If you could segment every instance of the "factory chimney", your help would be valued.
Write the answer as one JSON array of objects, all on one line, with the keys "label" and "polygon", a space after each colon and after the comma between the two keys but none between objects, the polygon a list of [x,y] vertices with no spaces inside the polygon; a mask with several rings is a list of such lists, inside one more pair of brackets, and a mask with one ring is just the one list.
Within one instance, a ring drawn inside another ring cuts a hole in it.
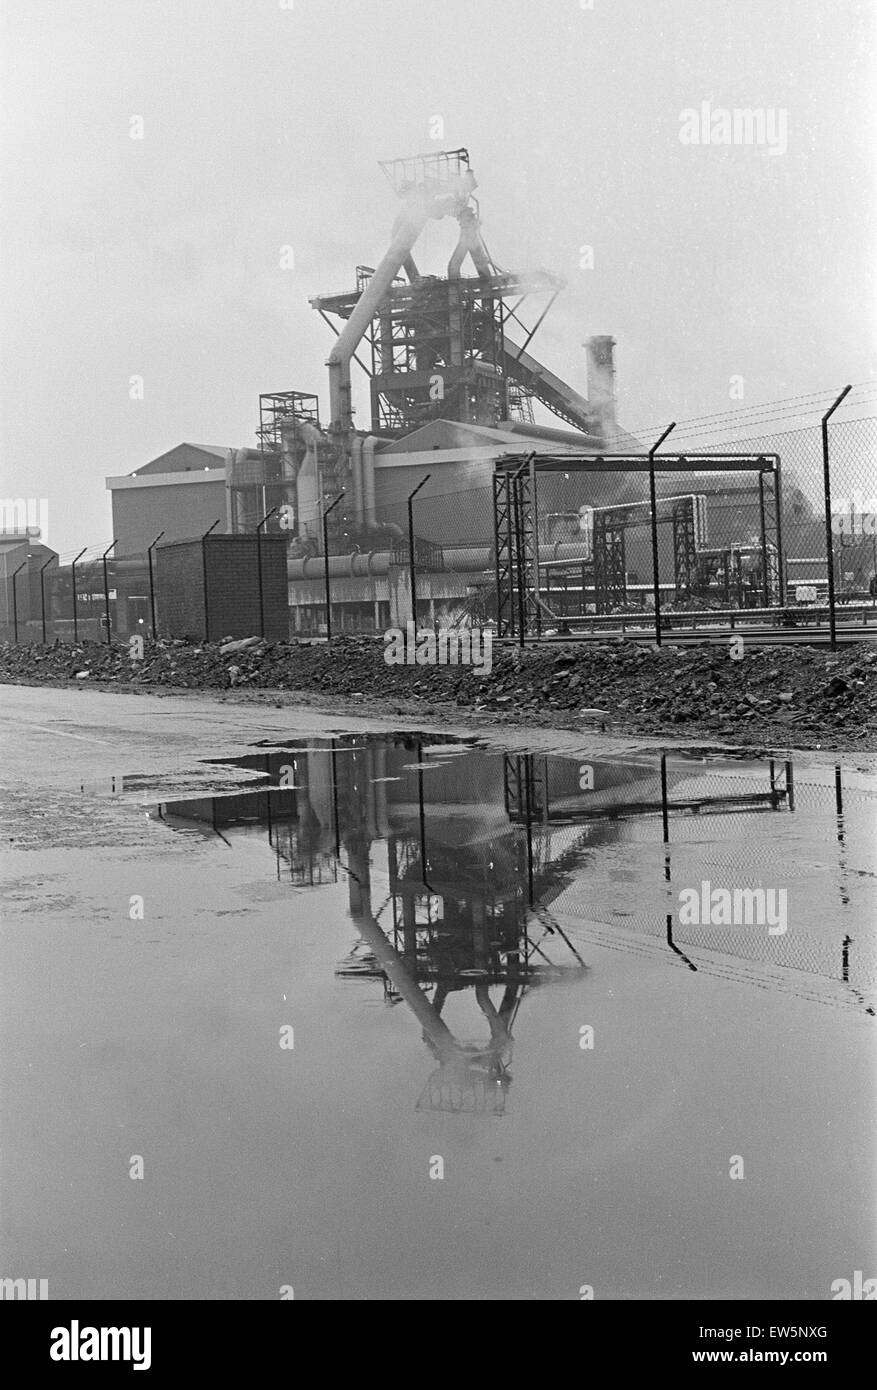
[{"label": "factory chimney", "polygon": [[587,354],[587,380],[589,411],[592,421],[591,430],[602,436],[611,435],[616,429],[616,403],[614,353],[615,339],[610,335],[596,335],[588,338],[584,344]]}]

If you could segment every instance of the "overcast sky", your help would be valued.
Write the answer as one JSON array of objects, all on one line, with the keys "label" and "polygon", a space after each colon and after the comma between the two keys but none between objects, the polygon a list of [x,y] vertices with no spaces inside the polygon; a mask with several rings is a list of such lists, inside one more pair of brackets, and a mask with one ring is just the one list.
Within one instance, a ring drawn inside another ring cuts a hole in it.
[{"label": "overcast sky", "polygon": [[[730,377],[743,377],[746,407],[874,377],[875,4],[868,0],[594,0],[592,10],[575,0],[126,0],[2,0],[3,241],[2,494],[49,499],[49,543],[64,553],[111,540],[106,476],[127,473],[183,440],[237,446],[253,442],[260,391],[300,389],[319,393],[325,416],[329,330],[307,303],[309,296],[351,288],[356,263],[376,264],[387,244],[397,202],[376,161],[465,144],[478,180],[485,241],[505,268],[544,266],[566,276],[569,284],[533,343],[533,351],[579,389],[585,390],[583,339],[594,332],[616,336],[620,421],[629,428],[730,410]],[[762,108],[787,122],[787,148],[681,143],[680,113],[708,101],[715,108]],[[455,241],[455,222],[431,226],[417,259],[424,271],[441,273]],[[130,377],[143,376],[144,400],[130,399]],[[281,247],[294,247],[295,269],[281,269]],[[430,139],[434,116],[444,120],[444,139]],[[580,268],[583,246],[593,246],[593,268]],[[368,424],[364,393],[356,419]]]}]

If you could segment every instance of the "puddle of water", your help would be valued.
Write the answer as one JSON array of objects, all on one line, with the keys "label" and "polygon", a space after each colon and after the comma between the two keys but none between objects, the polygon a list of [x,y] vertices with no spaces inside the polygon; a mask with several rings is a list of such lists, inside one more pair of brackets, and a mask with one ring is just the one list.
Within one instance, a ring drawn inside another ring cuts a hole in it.
[{"label": "puddle of water", "polygon": [[[149,850],[53,865],[76,904],[4,939],[13,1029],[4,1122],[19,1139],[6,1171],[7,1263],[54,1271],[53,1297],[273,1297],[287,1283],[303,1298],[577,1298],[584,1283],[608,1298],[829,1298],[831,1281],[873,1264],[874,1245],[861,1220],[871,1175],[873,1072],[864,1045],[874,1011],[877,784],[829,767],[680,754],[588,758],[500,751],[422,735],[296,738],[211,765],[239,783],[152,803]],[[144,1157],[144,1181],[127,1176],[133,1154]]]}]

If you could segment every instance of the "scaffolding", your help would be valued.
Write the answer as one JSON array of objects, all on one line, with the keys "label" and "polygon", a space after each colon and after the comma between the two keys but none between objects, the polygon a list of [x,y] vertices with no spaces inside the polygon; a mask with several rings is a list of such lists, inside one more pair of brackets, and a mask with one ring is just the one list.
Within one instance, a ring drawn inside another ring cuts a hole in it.
[{"label": "scaffolding", "polygon": [[259,426],[256,432],[263,453],[280,453],[282,427],[295,420],[311,424],[319,428],[319,405],[317,395],[296,391],[260,393],[259,402]]},{"label": "scaffolding", "polygon": [[493,477],[494,519],[494,552],[495,556],[498,630],[501,637],[529,631],[541,632],[543,613],[553,616],[539,596],[539,539],[537,522],[536,481],[531,459],[527,459],[522,467],[515,472],[497,469]]}]

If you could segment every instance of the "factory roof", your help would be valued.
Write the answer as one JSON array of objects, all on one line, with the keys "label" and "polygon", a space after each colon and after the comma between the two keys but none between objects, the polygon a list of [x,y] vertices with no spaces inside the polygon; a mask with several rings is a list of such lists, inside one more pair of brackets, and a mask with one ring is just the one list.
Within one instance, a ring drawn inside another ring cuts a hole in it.
[{"label": "factory roof", "polygon": [[224,464],[228,449],[224,447],[184,442],[134,470],[130,476],[139,476],[143,474],[195,471],[206,468],[216,468],[219,460]]},{"label": "factory roof", "polygon": [[0,533],[0,552],[5,554],[9,551],[25,546],[28,548],[28,558],[41,558],[50,556],[56,556],[58,552],[49,547],[37,538],[20,534]]}]

